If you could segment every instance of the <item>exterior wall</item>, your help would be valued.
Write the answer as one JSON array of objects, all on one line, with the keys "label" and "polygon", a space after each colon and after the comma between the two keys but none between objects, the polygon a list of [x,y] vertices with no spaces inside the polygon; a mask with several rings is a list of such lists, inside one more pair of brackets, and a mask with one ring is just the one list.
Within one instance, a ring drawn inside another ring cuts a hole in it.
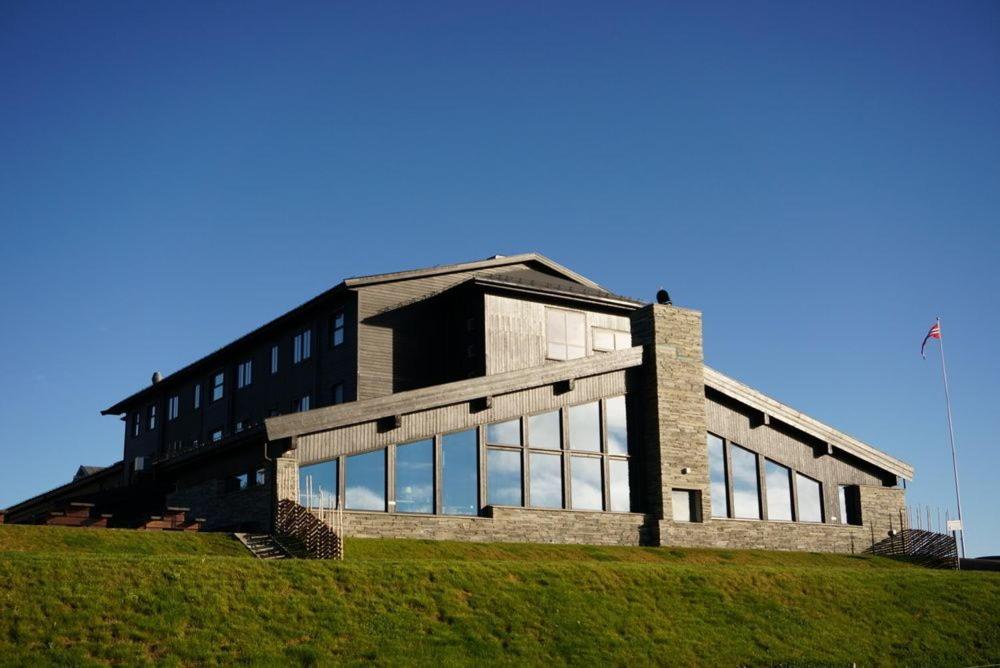
[{"label": "exterior wall", "polygon": [[344,536],[380,538],[405,538],[486,542],[518,542],[607,545],[649,545],[646,515],[636,513],[614,513],[560,510],[546,510],[498,507],[485,508],[485,516],[471,517],[395,514],[355,511],[344,511],[343,516]]},{"label": "exterior wall", "polygon": [[[547,362],[546,325],[546,303],[535,300],[522,299],[486,293],[484,297],[485,307],[485,371],[487,375],[540,366]],[[586,318],[586,355],[593,355],[593,328],[597,327],[630,332],[630,319],[625,316],[561,306],[560,307],[584,313]]]},{"label": "exterior wall", "polygon": [[240,529],[265,532],[270,530],[272,519],[272,508],[273,486],[269,483],[262,486],[253,486],[243,490],[226,491],[222,480],[208,480],[188,487],[180,489],[166,496],[166,505],[170,506],[190,508],[188,518],[205,518],[204,530],[213,531]]},{"label": "exterior wall", "polygon": [[901,518],[905,524],[904,489],[863,486],[861,492],[863,526],[854,526],[832,523],[808,523],[727,519],[710,519],[703,523],[681,523],[668,520],[660,523],[660,531],[664,544],[698,547],[738,549],[755,549],[855,553],[860,553],[887,537],[891,529],[899,530]]}]

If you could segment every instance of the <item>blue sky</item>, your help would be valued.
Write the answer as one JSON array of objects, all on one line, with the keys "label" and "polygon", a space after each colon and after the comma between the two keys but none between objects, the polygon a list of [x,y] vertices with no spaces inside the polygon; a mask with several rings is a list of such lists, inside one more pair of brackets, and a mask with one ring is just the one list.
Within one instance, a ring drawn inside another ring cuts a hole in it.
[{"label": "blue sky", "polygon": [[0,507],[67,480],[79,464],[108,464],[121,456],[122,425],[98,411],[147,383],[152,370],[172,371],[349,276],[537,249],[620,293],[650,299],[662,284],[680,304],[703,310],[707,363],[915,465],[909,501],[947,509],[954,501],[938,358],[919,359],[919,343],[936,315],[942,316],[950,367],[970,553],[1000,553],[997,505],[1000,295],[1000,7],[995,3],[550,3],[360,4],[68,3],[7,2],[0,5],[0,378]]}]

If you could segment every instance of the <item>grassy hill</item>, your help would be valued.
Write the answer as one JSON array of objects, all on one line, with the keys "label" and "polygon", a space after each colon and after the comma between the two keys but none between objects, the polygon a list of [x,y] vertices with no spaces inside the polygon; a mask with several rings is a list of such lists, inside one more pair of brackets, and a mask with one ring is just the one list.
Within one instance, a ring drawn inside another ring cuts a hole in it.
[{"label": "grassy hill", "polygon": [[927,570],[876,558],[771,552],[521,545],[484,545],[414,541],[348,540],[345,562],[257,562],[226,536],[34,527],[0,526],[0,665],[211,664],[246,662],[269,665],[308,664],[501,664],[852,665],[982,665],[1000,661],[1000,577],[992,573],[959,573]]}]

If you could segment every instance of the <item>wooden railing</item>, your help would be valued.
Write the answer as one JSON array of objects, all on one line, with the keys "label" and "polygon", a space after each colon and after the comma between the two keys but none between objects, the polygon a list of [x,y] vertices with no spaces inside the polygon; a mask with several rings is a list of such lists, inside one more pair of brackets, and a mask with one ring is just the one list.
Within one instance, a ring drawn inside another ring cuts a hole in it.
[{"label": "wooden railing", "polygon": [[909,561],[924,566],[934,568],[948,568],[953,569],[958,567],[958,552],[955,538],[947,534],[917,529],[905,529],[895,531],[888,537],[878,542],[873,542],[869,552],[873,554]]},{"label": "wooden railing", "polygon": [[317,559],[343,559],[342,541],[339,535],[325,522],[316,515],[294,501],[287,499],[279,500],[275,531],[279,537],[288,536],[304,546],[309,557]]}]

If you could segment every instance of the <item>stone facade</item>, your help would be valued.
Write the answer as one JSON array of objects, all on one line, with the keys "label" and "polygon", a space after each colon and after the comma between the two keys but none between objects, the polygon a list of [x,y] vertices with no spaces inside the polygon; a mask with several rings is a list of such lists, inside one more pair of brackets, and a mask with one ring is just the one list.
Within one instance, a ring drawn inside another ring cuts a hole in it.
[{"label": "stone facade", "polygon": [[244,530],[267,532],[271,529],[273,518],[273,509],[274,489],[270,482],[272,476],[268,475],[268,483],[263,485],[255,485],[242,490],[226,491],[222,480],[209,480],[180,489],[167,495],[166,506],[190,508],[188,518],[205,518],[204,529],[209,531]]}]

